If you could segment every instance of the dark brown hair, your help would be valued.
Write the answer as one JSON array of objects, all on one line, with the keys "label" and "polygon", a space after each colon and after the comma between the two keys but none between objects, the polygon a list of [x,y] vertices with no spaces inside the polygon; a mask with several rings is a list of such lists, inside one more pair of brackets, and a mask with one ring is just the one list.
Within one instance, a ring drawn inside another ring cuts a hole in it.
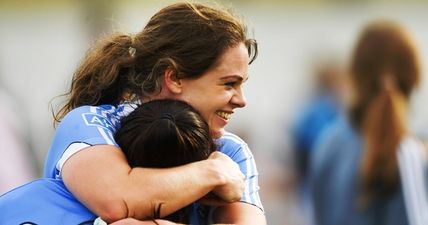
[{"label": "dark brown hair", "polygon": [[389,21],[376,21],[365,27],[354,50],[353,59],[351,65],[351,74],[356,96],[351,109],[350,115],[352,123],[362,134],[365,143],[365,147],[361,170],[361,185],[362,189],[361,198],[365,204],[376,198],[388,197],[395,192],[399,184],[399,178],[396,152],[401,139],[407,133],[406,116],[407,102],[413,89],[419,83],[420,77],[419,61],[415,46],[408,32],[399,24]]},{"label": "dark brown hair", "polygon": [[85,105],[116,104],[124,100],[130,100],[130,98],[141,98],[158,93],[161,89],[161,83],[159,79],[167,68],[172,69],[176,77],[180,79],[186,79],[195,78],[201,75],[213,66],[224,51],[243,42],[247,47],[251,63],[257,57],[257,44],[255,40],[247,38],[246,26],[235,16],[227,10],[197,3],[178,3],[163,8],[153,16],[143,30],[135,35],[116,34],[101,41],[92,49],[88,53],[75,73],[72,80],[71,89],[66,95],[70,98],[65,104],[55,115],[55,121],[59,122],[65,114],[77,107]]},{"label": "dark brown hair", "polygon": [[[208,125],[199,113],[186,103],[181,100],[156,100],[144,103],[132,112],[121,121],[121,127],[115,135],[115,139],[124,152],[131,167],[139,167],[162,168],[173,167],[186,164],[197,161],[207,159],[210,154],[216,150],[216,146],[210,134]],[[167,217],[167,219],[177,222],[188,224],[188,209],[186,207]],[[156,216],[160,216],[160,212],[158,212]]]}]

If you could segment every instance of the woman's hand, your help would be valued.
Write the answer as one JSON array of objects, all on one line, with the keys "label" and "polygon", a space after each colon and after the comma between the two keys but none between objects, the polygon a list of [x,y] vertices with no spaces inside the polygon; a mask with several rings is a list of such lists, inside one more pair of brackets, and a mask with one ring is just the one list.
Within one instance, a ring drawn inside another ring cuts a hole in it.
[{"label": "woman's hand", "polygon": [[216,151],[209,156],[209,160],[215,163],[217,170],[218,174],[223,182],[212,190],[214,194],[223,200],[228,203],[239,201],[241,199],[245,186],[245,175],[241,172],[239,167],[231,158],[224,154],[218,151]]},{"label": "woman's hand", "polygon": [[132,218],[125,218],[127,219],[123,219],[110,224],[111,225],[183,225],[185,224],[180,224],[165,220],[160,219],[152,220],[147,220],[143,221]]}]

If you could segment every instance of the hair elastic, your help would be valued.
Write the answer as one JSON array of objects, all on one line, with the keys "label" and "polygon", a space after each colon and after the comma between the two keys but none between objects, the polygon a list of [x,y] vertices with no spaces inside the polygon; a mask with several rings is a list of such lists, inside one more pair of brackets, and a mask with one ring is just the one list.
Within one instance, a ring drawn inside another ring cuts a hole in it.
[{"label": "hair elastic", "polygon": [[175,122],[175,118],[172,114],[168,113],[163,113],[161,117],[160,118],[160,119],[164,119],[171,120],[174,124]]},{"label": "hair elastic", "polygon": [[128,51],[131,57],[135,57],[136,51],[137,50],[133,47],[129,47]]}]

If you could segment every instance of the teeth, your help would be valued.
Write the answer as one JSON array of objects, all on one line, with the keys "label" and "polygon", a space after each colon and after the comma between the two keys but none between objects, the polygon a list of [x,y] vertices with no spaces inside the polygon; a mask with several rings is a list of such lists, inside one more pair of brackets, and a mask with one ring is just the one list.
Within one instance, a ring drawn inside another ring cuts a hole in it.
[{"label": "teeth", "polygon": [[231,113],[223,112],[217,112],[217,116],[218,115],[224,119],[227,120],[229,120],[231,116]]}]

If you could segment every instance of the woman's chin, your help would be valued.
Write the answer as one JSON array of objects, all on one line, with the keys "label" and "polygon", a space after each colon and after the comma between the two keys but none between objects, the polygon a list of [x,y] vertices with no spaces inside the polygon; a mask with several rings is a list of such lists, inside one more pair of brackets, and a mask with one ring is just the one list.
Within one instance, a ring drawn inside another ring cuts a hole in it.
[{"label": "woman's chin", "polygon": [[213,137],[214,139],[221,138],[219,137],[223,136],[224,132],[224,129],[217,129],[219,130],[211,131],[212,138]]}]

